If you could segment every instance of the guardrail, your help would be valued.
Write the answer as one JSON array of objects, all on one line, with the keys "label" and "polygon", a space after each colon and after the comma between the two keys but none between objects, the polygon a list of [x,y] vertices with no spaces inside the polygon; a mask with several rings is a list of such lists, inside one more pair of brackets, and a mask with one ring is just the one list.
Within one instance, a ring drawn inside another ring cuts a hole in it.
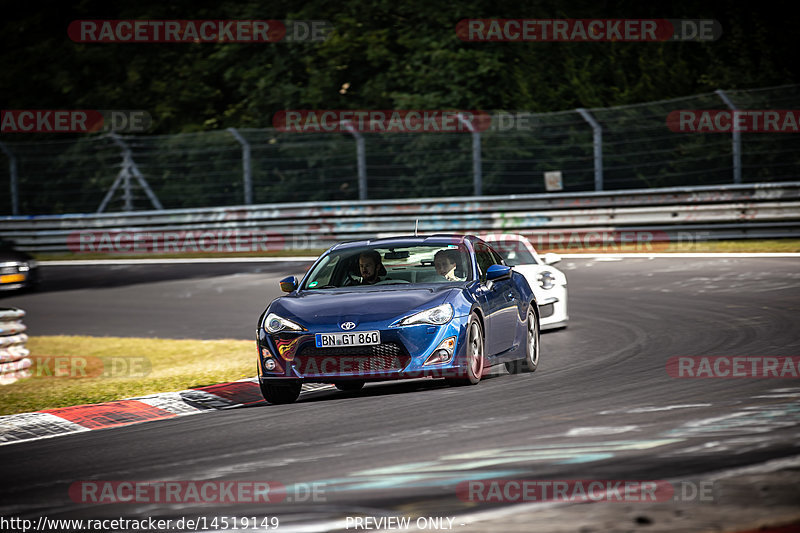
[{"label": "guardrail", "polygon": [[25,315],[25,311],[15,308],[0,308],[0,385],[5,385],[13,383],[21,378],[30,377],[30,373],[27,369],[32,366],[32,361],[28,357],[30,351],[24,346],[29,337],[24,333],[27,329],[21,320]]},{"label": "guardrail", "polygon": [[212,208],[130,212],[111,214],[69,215],[0,218],[0,236],[15,240],[21,250],[43,252],[75,251],[82,235],[93,232],[140,234],[161,234],[173,232],[197,232],[197,239],[205,232],[257,235],[266,235],[273,245],[295,249],[323,247],[344,240],[413,233],[416,224],[420,233],[479,233],[503,231],[538,236],[539,243],[546,243],[551,232],[566,231],[577,234],[602,231],[638,230],[656,232],[656,239],[669,240],[690,232],[693,240],[800,237],[800,181],[708,187],[688,187],[598,192],[439,198],[404,200],[274,204]]}]

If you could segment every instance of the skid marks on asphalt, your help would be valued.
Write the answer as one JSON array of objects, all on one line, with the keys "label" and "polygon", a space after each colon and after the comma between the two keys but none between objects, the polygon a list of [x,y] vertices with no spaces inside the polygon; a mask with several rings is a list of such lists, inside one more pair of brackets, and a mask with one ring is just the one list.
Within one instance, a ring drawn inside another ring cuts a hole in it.
[{"label": "skid marks on asphalt", "polygon": [[328,492],[393,490],[438,487],[452,487],[464,481],[503,478],[531,474],[530,465],[543,463],[552,464],[579,464],[609,459],[621,452],[632,451],[644,451],[680,442],[681,439],[645,439],[604,442],[538,444],[503,448],[485,449],[462,453],[443,455],[434,460],[413,462],[355,471],[344,477],[314,480],[314,483],[323,484]]}]

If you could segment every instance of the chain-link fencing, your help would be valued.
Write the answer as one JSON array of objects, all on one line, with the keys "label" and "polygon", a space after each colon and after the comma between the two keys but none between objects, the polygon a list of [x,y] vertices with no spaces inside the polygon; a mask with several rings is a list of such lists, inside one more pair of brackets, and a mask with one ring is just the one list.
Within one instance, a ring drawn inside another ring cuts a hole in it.
[{"label": "chain-link fencing", "polygon": [[[363,151],[357,150],[356,136],[347,132],[288,132],[273,128],[226,130],[167,135],[86,135],[81,138],[25,141],[20,133],[0,135],[0,215],[31,215],[187,208],[292,202],[434,197],[539,193],[551,190],[582,191],[800,180],[800,134],[787,132],[703,132],[677,131],[669,126],[669,116],[681,110],[742,110],[800,110],[800,84],[760,89],[722,91],[669,100],[632,105],[548,113],[493,112],[491,125],[478,132],[392,133],[363,133]],[[560,172],[560,178],[546,187],[544,172]]]}]

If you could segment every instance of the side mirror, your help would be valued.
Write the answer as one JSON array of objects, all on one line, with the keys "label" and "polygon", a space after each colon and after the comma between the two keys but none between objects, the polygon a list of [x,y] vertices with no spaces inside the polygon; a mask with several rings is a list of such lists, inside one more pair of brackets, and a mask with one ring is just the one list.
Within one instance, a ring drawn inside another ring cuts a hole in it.
[{"label": "side mirror", "polygon": [[562,258],[559,254],[554,253],[550,252],[551,253],[546,253],[543,258],[543,260],[544,264],[551,265],[560,262]]},{"label": "side mirror", "polygon": [[283,292],[291,292],[295,290],[298,286],[298,282],[295,276],[291,276],[280,280],[280,287]]},{"label": "side mirror", "polygon": [[508,266],[495,264],[488,267],[486,274],[487,281],[496,281],[511,278],[512,268]]}]

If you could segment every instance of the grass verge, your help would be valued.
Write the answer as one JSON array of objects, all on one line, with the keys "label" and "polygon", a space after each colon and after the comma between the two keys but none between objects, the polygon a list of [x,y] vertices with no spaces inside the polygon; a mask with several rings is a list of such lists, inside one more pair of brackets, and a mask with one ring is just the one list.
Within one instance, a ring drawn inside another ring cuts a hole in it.
[{"label": "grass verge", "polygon": [[33,377],[0,387],[0,415],[37,411],[44,409],[110,401],[156,393],[181,390],[251,377],[256,373],[255,341],[229,340],[176,340],[133,338],[72,336],[40,336],[29,338],[27,345],[31,352]]}]

